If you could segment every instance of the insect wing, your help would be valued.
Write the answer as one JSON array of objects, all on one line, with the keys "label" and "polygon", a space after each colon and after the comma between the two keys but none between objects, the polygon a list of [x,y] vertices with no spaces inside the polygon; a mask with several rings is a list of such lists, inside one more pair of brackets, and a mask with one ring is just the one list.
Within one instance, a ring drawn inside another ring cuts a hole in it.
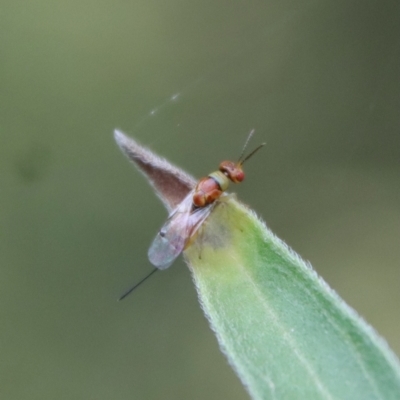
[{"label": "insect wing", "polygon": [[201,224],[210,213],[211,207],[205,207],[192,211],[192,203],[193,193],[192,191],[172,213],[153,241],[148,252],[148,256],[151,263],[159,269],[164,269],[168,268],[184,249],[191,235],[195,233]]},{"label": "insect wing", "polygon": [[151,263],[159,269],[165,269],[169,267],[182,251],[188,238],[188,222],[192,206],[192,191],[177,207],[171,214],[166,222],[156,236],[151,245],[148,252],[148,256]]}]

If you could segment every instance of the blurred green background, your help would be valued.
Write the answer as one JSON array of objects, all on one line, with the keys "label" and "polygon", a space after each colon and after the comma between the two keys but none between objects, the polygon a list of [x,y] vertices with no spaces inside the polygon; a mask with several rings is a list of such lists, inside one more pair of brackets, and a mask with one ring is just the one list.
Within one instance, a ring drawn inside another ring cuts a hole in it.
[{"label": "blurred green background", "polygon": [[112,132],[116,126],[198,177],[213,171],[222,159],[238,157],[249,129],[256,128],[253,146],[265,140],[268,146],[246,165],[247,181],[234,191],[263,217],[272,230],[312,264],[325,280],[382,335],[400,355],[400,3],[393,1],[227,1],[48,1],[2,1],[0,12],[0,233],[0,396],[1,400],[102,399],[247,399],[247,394],[223,357],[198,304],[190,274],[180,258],[170,270],[156,275],[123,303],[115,301],[124,290],[151,270],[146,250],[167,214],[141,175],[132,168],[113,143]]}]

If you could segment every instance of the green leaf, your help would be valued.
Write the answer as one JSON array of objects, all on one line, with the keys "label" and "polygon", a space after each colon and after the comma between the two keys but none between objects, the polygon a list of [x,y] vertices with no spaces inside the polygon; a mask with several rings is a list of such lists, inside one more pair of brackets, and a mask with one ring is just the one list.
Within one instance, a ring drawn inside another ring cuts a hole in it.
[{"label": "green leaf", "polygon": [[382,339],[318,277],[311,267],[278,238],[248,209],[229,196],[215,208],[199,235],[185,253],[192,272],[202,306],[225,354],[254,399],[400,399],[400,367],[398,361]]},{"label": "green leaf", "polygon": [[[400,365],[398,360],[381,338],[313,271],[310,265],[306,263],[260,221],[253,212],[240,203],[230,194],[222,197],[185,251],[185,258],[192,272],[201,304],[222,349],[253,399],[307,399],[338,399],[345,400],[400,399]],[[193,178],[154,154],[120,132],[115,132],[116,141],[124,152],[148,178],[168,209],[174,208],[187,194],[195,184]]]}]

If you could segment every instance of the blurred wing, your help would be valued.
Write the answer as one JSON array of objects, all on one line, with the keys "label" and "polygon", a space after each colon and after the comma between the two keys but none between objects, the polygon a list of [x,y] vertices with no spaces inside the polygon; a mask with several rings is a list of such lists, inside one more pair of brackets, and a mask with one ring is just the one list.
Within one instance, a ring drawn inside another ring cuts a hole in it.
[{"label": "blurred wing", "polygon": [[165,269],[169,267],[182,251],[188,238],[188,222],[192,206],[192,201],[193,193],[191,192],[186,197],[171,214],[166,222],[162,227],[153,241],[148,251],[148,256],[151,263],[159,269]]},{"label": "blurred wing", "polygon": [[153,241],[148,252],[148,256],[151,263],[156,267],[160,269],[164,269],[168,268],[184,249],[190,237],[200,225],[208,215],[210,211],[210,207],[204,207],[192,211],[192,206],[193,190],[172,213]]}]

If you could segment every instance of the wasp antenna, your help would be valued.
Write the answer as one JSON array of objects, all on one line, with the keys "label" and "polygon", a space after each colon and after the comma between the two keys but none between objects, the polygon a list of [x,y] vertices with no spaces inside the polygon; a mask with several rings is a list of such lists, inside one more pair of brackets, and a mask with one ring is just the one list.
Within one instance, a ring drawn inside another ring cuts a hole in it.
[{"label": "wasp antenna", "polygon": [[240,164],[242,163],[241,160],[243,156],[249,142],[249,141],[253,135],[255,131],[255,129],[252,129],[249,134],[243,147],[242,151],[238,160],[238,164]]},{"label": "wasp antenna", "polygon": [[154,268],[153,270],[140,281],[132,287],[125,292],[118,300],[119,301],[123,300],[125,298],[137,288],[146,280],[153,274],[157,271],[158,271],[158,268]]},{"label": "wasp antenna", "polygon": [[267,144],[265,143],[260,144],[257,148],[256,148],[248,155],[241,161],[238,163],[241,165],[250,158],[260,149]]}]

